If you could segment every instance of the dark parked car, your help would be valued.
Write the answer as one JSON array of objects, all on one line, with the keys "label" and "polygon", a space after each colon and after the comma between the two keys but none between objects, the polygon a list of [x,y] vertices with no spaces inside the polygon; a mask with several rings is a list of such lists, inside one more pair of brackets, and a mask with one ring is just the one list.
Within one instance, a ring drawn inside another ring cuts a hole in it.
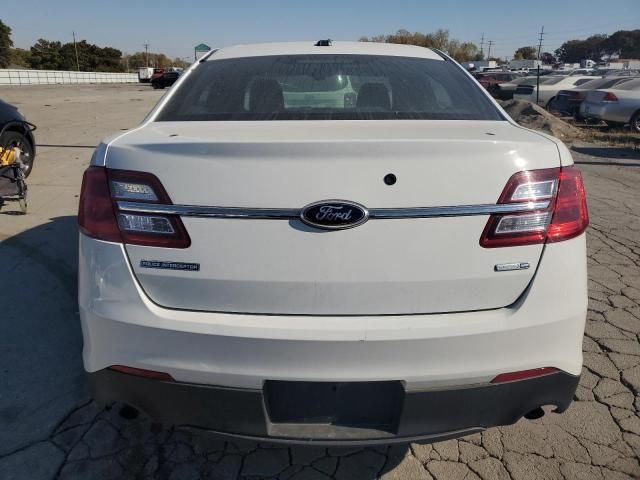
[{"label": "dark parked car", "polygon": [[489,72],[485,73],[477,73],[475,76],[479,83],[485,88],[496,98],[500,98],[500,90],[497,85],[510,82],[518,78],[522,77],[522,74],[515,72]]},{"label": "dark parked car", "polygon": [[150,79],[151,83],[154,79],[156,79],[160,77],[164,74],[166,70],[163,68],[154,68],[151,76]]},{"label": "dark parked car", "polygon": [[180,72],[174,71],[169,71],[171,72],[166,72],[160,76],[151,80],[151,83],[154,89],[162,89],[172,85],[176,82],[180,75]]},{"label": "dark parked car", "polygon": [[0,133],[0,145],[7,147],[18,147],[21,152],[20,160],[24,166],[25,177],[29,175],[32,169],[36,151],[36,145],[33,133],[35,126],[27,122],[24,116],[20,113],[16,107],[0,100]]}]

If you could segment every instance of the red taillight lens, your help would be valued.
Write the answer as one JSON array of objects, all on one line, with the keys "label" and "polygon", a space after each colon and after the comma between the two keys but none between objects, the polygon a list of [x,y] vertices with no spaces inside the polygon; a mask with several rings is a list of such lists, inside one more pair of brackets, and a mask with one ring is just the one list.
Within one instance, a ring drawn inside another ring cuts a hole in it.
[{"label": "red taillight lens", "polygon": [[611,92],[607,92],[603,98],[602,97],[602,102],[604,102],[613,103],[618,102],[618,98],[615,94]]},{"label": "red taillight lens", "polygon": [[114,365],[108,368],[112,370],[132,375],[139,376],[156,380],[169,381],[174,381],[173,377],[168,373],[149,370],[131,367],[120,365]]},{"label": "red taillight lens", "polygon": [[78,221],[81,232],[88,236],[102,240],[114,242],[123,242],[120,233],[114,210],[114,207],[110,192],[106,169],[98,167],[90,167],[85,172],[83,178],[79,206]]},{"label": "red taillight lens", "polygon": [[585,231],[589,223],[589,219],[586,198],[586,194],[581,174],[577,168],[573,167],[562,168],[560,175],[559,187],[552,220],[547,231],[547,242],[556,242],[570,239],[579,235]]},{"label": "red taillight lens", "polygon": [[174,215],[142,214],[119,209],[118,201],[142,203],[171,204],[171,200],[157,177],[149,173],[119,170],[111,170],[100,167],[91,167],[85,171],[81,194],[78,220],[81,231],[88,236],[102,240],[138,245],[171,248],[187,248],[190,244],[190,239],[180,218]]},{"label": "red taillight lens", "polygon": [[553,242],[570,239],[584,232],[588,224],[588,217],[585,192],[580,173],[575,167],[567,167],[519,172],[510,178],[498,201],[498,204],[524,203],[546,201],[549,206],[541,209],[533,209],[524,213],[493,215],[489,218],[480,240],[480,246],[487,248],[506,247],[539,244],[546,241]]},{"label": "red taillight lens", "polygon": [[553,367],[544,367],[533,369],[520,371],[505,373],[497,375],[491,382],[495,384],[527,379],[543,376],[558,372],[559,370]]}]

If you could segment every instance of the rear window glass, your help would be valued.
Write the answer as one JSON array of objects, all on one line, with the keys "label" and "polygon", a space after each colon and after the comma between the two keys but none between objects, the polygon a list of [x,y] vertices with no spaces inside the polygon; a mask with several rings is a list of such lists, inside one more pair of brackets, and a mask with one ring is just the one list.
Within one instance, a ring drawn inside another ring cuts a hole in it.
[{"label": "rear window glass", "polygon": [[544,83],[548,85],[551,85],[559,83],[561,81],[566,79],[566,77],[562,76],[555,76],[553,77],[548,77],[546,78]]},{"label": "rear window glass", "polygon": [[253,57],[206,61],[190,73],[159,114],[157,121],[295,120],[453,119],[458,120],[501,120],[502,116],[476,83],[472,81],[458,66],[448,61],[417,58],[364,55],[328,55],[320,54]]},{"label": "rear window glass", "polygon": [[590,80],[580,86],[584,89],[590,89],[609,88],[617,84],[621,83],[625,81],[618,78],[609,78],[607,79],[602,79]]},{"label": "rear window glass", "polygon": [[640,90],[640,79],[634,79],[615,86],[615,89],[620,90]]},{"label": "rear window glass", "polygon": [[540,76],[539,81],[537,77],[525,77],[527,78],[517,79],[512,82],[521,85],[535,85],[539,82],[540,84],[544,84],[549,82],[550,77],[541,77]]}]

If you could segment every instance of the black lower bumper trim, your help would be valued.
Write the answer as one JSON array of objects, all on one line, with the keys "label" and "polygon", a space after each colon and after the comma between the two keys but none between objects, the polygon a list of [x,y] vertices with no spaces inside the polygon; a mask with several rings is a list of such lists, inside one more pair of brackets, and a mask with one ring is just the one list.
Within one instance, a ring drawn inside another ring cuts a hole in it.
[{"label": "black lower bumper trim", "polygon": [[559,413],[570,406],[580,377],[561,372],[530,379],[499,384],[486,384],[421,391],[403,391],[400,382],[266,382],[263,391],[153,380],[110,370],[102,370],[89,375],[93,396],[101,402],[119,401],[136,407],[162,423],[202,428],[222,434],[254,439],[291,443],[314,443],[326,445],[397,443],[412,441],[438,441],[474,433],[490,427],[515,423],[527,413],[541,406],[553,405]]}]

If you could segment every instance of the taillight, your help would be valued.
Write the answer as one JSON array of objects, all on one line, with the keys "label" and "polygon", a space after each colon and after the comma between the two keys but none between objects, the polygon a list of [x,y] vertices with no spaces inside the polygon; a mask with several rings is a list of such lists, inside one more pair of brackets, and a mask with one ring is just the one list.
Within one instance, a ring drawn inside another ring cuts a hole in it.
[{"label": "taillight", "polygon": [[171,200],[157,177],[149,173],[108,169],[101,167],[90,167],[84,173],[80,201],[78,219],[80,230],[88,236],[102,240],[130,244],[171,248],[187,248],[190,244],[190,239],[179,216],[155,214],[142,214],[119,209],[118,202],[137,202],[170,205]]},{"label": "taillight", "polygon": [[[487,248],[506,247],[538,244],[546,242],[557,242],[575,237],[585,231],[588,225],[588,215],[585,190],[579,170],[572,166],[570,167],[535,170],[516,173],[510,178],[499,199],[497,204],[513,204],[524,203],[533,208],[525,212],[510,214],[495,214],[490,216],[480,239],[480,246]],[[544,208],[533,209],[542,203]]]},{"label": "taillight", "polygon": [[607,92],[601,101],[605,103],[614,103],[618,102],[618,98],[615,94],[611,92]]},{"label": "taillight", "polygon": [[570,239],[579,235],[585,231],[589,223],[588,210],[586,200],[586,194],[581,174],[577,168],[573,167],[561,168],[559,187],[552,220],[547,230],[547,242],[556,242]]}]

